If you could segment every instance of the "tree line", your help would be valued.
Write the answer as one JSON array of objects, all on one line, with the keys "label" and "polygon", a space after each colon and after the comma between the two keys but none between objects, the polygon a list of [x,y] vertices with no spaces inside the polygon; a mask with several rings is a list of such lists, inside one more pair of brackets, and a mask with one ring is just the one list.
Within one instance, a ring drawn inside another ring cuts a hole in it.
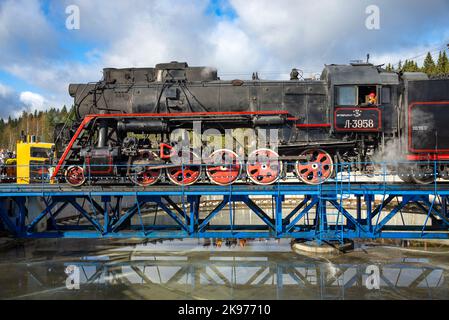
[{"label": "tree line", "polygon": [[38,141],[43,142],[52,142],[55,125],[62,122],[63,124],[68,119],[71,113],[68,110],[66,106],[60,109],[53,108],[43,111],[37,111],[31,112],[23,111],[19,117],[15,118],[9,117],[7,121],[0,117],[0,148],[2,149],[15,150],[17,141],[20,140],[21,133],[23,132],[30,135],[35,135]]},{"label": "tree line", "polygon": [[416,61],[412,60],[405,60],[405,62],[400,61],[396,67],[391,64],[387,64],[386,68],[388,71],[409,72],[423,72],[427,74],[430,78],[449,75],[449,60],[446,51],[440,51],[437,62],[435,62],[433,57],[429,51],[424,61],[422,66],[420,67]]}]

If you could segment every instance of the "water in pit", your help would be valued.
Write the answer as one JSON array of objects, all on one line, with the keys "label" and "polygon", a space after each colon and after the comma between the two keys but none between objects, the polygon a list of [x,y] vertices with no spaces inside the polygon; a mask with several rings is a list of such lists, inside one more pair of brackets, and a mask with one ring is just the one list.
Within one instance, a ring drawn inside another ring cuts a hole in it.
[{"label": "water in pit", "polygon": [[251,241],[243,248],[237,243],[225,243],[219,248],[211,244],[205,245],[203,240],[166,241],[157,243],[122,242],[107,240],[41,240],[28,242],[0,253],[0,299],[227,299],[418,299],[449,299],[449,255],[435,248],[430,252],[421,252],[425,249],[405,249],[382,246],[358,245],[355,251],[346,254],[322,257],[301,256],[292,252],[289,241]]}]

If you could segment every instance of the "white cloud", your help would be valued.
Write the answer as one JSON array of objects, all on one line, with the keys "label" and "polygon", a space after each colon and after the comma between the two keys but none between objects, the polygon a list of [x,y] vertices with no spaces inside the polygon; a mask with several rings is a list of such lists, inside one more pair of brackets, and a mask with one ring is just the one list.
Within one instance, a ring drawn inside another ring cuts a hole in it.
[{"label": "white cloud", "polygon": [[258,53],[251,44],[251,40],[245,32],[244,32],[234,24],[228,21],[219,23],[209,38],[210,43],[213,49],[211,52],[209,59],[218,64],[225,70],[237,70],[248,69],[248,65],[254,65],[255,63],[260,57]]},{"label": "white cloud", "polygon": [[25,58],[26,63],[37,63],[40,61],[58,57],[60,52],[57,48],[57,33],[46,18],[41,8],[41,3],[37,0],[6,0],[0,3],[0,42],[2,45],[2,50],[0,50],[0,68],[9,63],[23,63]]},{"label": "white cloud", "polygon": [[12,88],[1,83],[0,84],[0,118],[8,119],[8,116],[17,117],[21,115],[23,111],[30,112],[39,111],[43,111],[50,107],[62,105],[56,102],[53,96],[49,99],[38,93],[29,91],[24,91],[19,93]]},{"label": "white cloud", "polygon": [[[307,2],[303,1],[285,0],[274,1],[266,0],[251,1],[241,0],[230,0],[239,17],[237,22],[240,28],[252,39],[252,43],[258,43],[265,48],[268,54],[285,66],[299,63],[305,68],[312,69],[317,71],[326,63],[346,63],[350,60],[364,58],[367,53],[371,53],[372,57],[379,56],[389,57],[396,52],[403,53],[402,59],[408,58],[407,53],[415,52],[417,47],[427,47],[438,41],[445,41],[449,27],[446,22],[449,9],[449,2],[442,0],[432,0],[428,1],[406,0],[389,1],[385,0],[347,0],[343,1],[325,0]],[[366,15],[365,10],[367,6],[373,4],[378,5],[380,9],[381,29],[376,31],[368,30],[365,26]]]},{"label": "white cloud", "polygon": [[42,95],[28,91],[27,91],[19,93],[21,94],[19,98],[22,103],[28,107],[30,111],[34,112],[35,111],[41,111],[45,110],[46,104],[45,98]]}]

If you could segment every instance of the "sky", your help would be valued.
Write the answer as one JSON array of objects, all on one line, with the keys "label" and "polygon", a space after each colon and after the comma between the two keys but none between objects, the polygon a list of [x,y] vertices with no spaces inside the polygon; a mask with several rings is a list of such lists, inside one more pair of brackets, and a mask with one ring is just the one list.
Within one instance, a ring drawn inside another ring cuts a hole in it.
[{"label": "sky", "polygon": [[[257,70],[262,79],[287,79],[291,68],[298,68],[308,76],[319,74],[325,64],[346,63],[352,60],[365,59],[368,52],[372,62],[377,64],[392,63],[415,57],[421,63],[427,51],[437,52],[449,43],[449,24],[447,20],[449,1],[445,0],[312,0],[189,0],[13,0],[0,0],[0,117],[17,116],[24,111],[44,110],[53,107],[71,106],[72,102],[67,90],[70,83],[96,82],[102,78],[102,69],[108,67],[150,67],[162,62],[185,61],[192,66],[207,66],[216,67],[222,79],[240,78],[247,79]],[[74,6],[79,10],[79,28],[67,28],[67,21],[73,22],[73,11],[66,11]],[[375,13],[372,6],[378,9]]]}]

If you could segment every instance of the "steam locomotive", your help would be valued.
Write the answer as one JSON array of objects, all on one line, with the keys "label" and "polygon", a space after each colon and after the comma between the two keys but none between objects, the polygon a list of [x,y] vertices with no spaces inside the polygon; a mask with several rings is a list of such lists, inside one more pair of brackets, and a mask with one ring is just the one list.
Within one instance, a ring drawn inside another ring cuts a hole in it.
[{"label": "steam locomotive", "polygon": [[[58,125],[55,131],[56,148],[59,152],[59,160],[52,177],[79,187],[87,181],[107,183],[132,183],[143,186],[166,182],[182,186],[204,181],[224,186],[240,181],[268,186],[291,174],[304,184],[321,184],[334,176],[337,170],[356,170],[369,175],[374,170],[372,162],[393,152],[395,160],[406,161],[394,169],[405,182],[427,184],[438,178],[449,179],[449,166],[443,162],[449,159],[449,80],[430,80],[425,73],[403,73],[391,72],[369,63],[355,62],[348,65],[326,65],[319,79],[303,79],[295,68],[288,81],[259,80],[256,74],[252,80],[220,80],[216,69],[205,67],[189,67],[187,63],[172,62],[157,65],[153,68],[103,69],[103,80],[95,83],[69,85],[69,95],[74,98],[76,120],[72,125],[64,124]],[[277,131],[276,141],[270,141],[262,148],[218,148],[204,157],[199,154],[208,147],[203,139],[194,149],[191,145],[193,126],[201,123],[200,134],[212,130],[222,136],[227,130],[252,129],[259,139],[259,132]],[[178,129],[187,133],[173,142],[173,133]]]}]

